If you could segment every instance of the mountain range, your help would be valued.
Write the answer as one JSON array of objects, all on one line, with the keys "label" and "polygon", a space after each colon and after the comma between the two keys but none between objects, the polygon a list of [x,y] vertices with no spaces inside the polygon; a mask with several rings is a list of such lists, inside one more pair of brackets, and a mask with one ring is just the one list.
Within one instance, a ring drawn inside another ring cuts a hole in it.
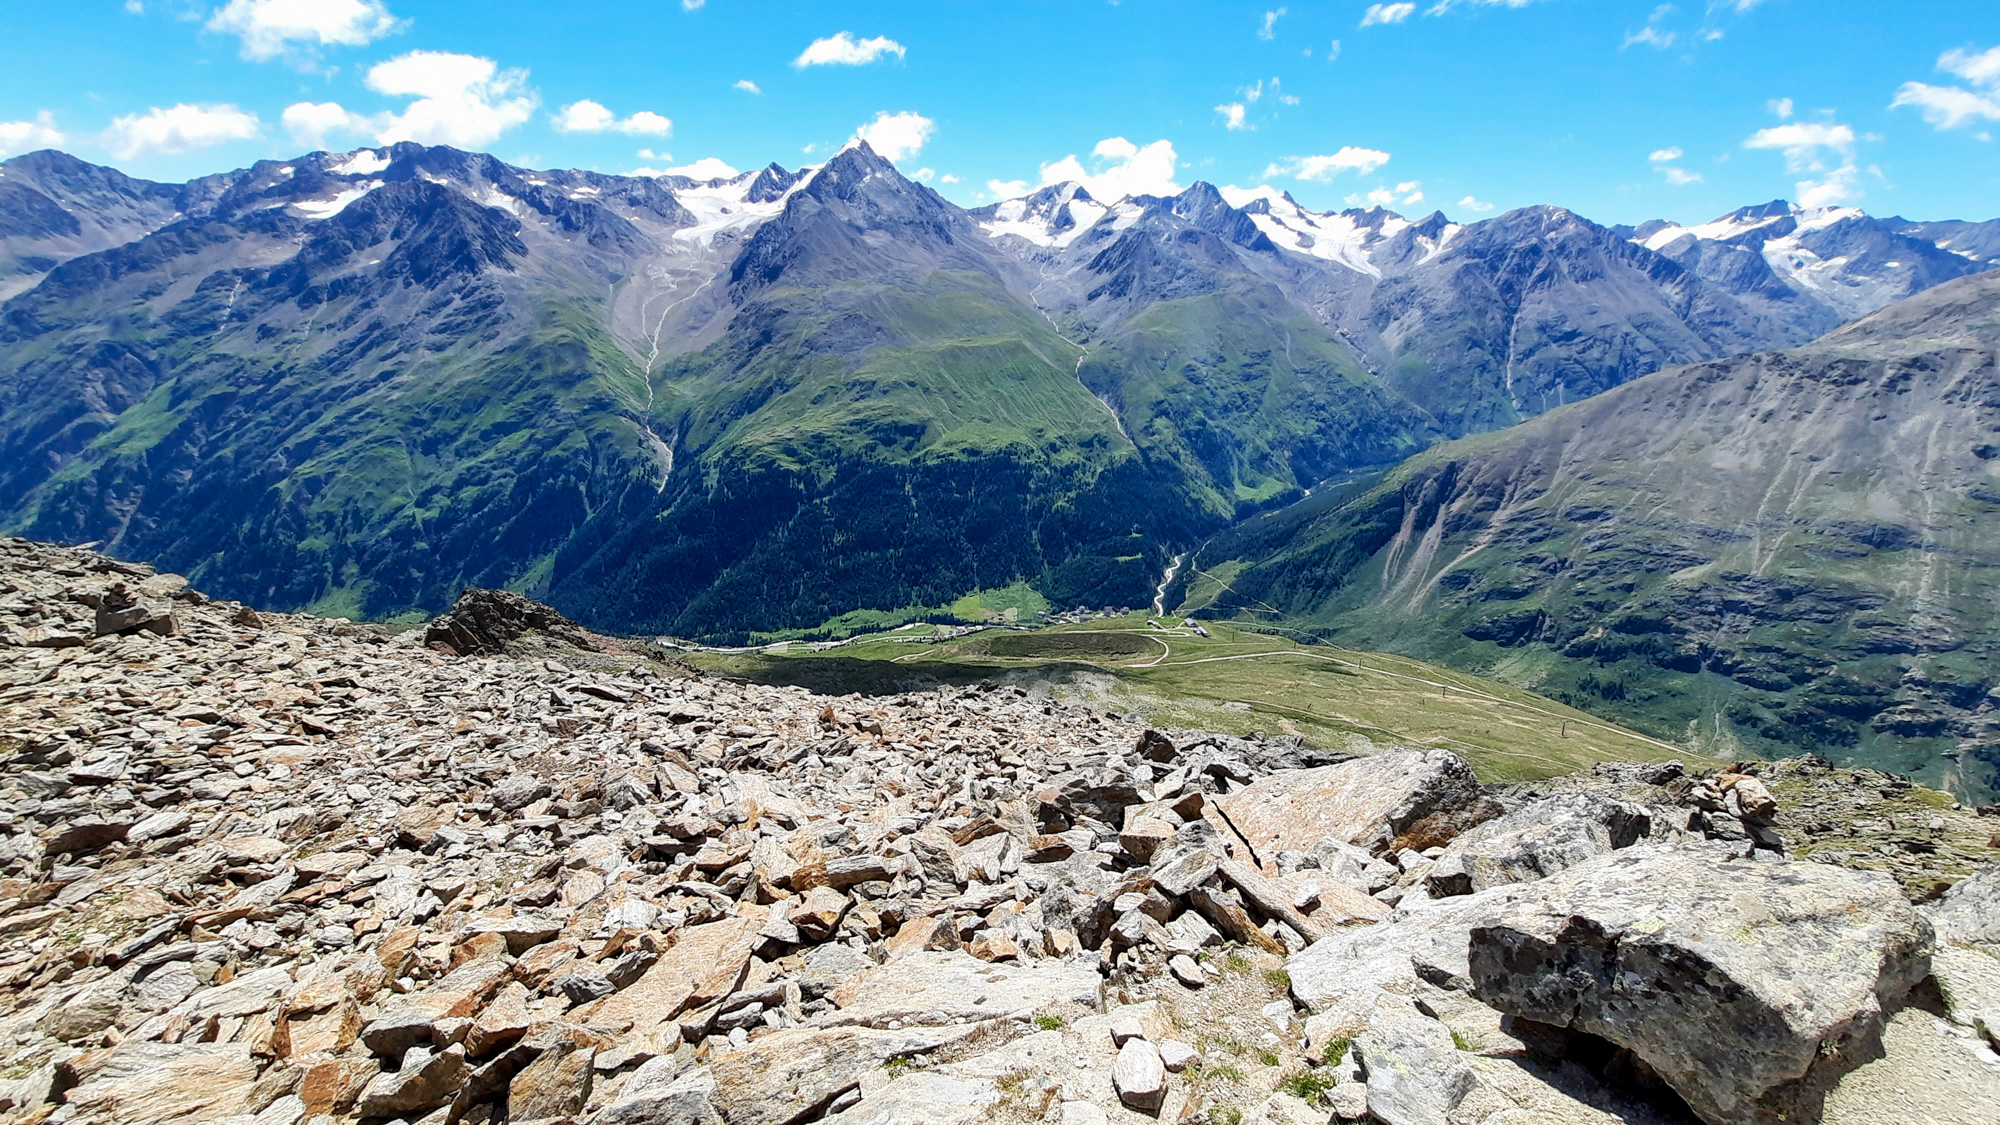
[{"label": "mountain range", "polygon": [[1401,461],[1440,440],[1499,430],[1667,367],[1802,345],[1855,316],[1995,264],[2000,223],[1917,223],[1772,203],[1699,226],[1604,227],[1558,207],[1531,207],[1466,225],[1369,209],[1316,214],[1281,192],[1193,185],[1176,195],[1100,201],[1071,183],[972,211],[956,206],[859,143],[812,169],[767,168],[719,181],[531,170],[451,148],[406,145],[278,160],[180,185],[151,184],[50,151],[0,162],[0,526],[36,538],[81,542],[186,573],[220,597],[376,618],[445,606],[464,585],[505,586],[537,595],[599,628],[721,638],[816,625],[851,609],[943,605],[965,592],[1028,581],[1059,604],[1145,604],[1168,561],[1247,517],[1299,501],[1320,482]]},{"label": "mountain range", "polygon": [[1987,521],[2000,517],[2000,272],[1940,284],[1801,347],[1663,370],[1506,430],[1437,445],[1381,477],[1240,526],[1204,546],[1167,600],[1282,619],[1346,644],[1409,652],[1517,682],[1724,758],[1810,751],[1931,778],[1985,803],[2000,791],[1999,542]]}]

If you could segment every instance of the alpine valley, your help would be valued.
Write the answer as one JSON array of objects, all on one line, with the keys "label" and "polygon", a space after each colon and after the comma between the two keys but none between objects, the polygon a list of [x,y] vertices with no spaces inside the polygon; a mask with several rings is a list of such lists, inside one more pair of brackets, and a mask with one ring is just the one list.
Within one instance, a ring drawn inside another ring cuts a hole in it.
[{"label": "alpine valley", "polygon": [[973,211],[956,206],[857,142],[821,165],[709,181],[524,169],[484,155],[413,144],[305,156],[176,185],[145,182],[47,150],[0,164],[0,531],[142,559],[257,607],[380,619],[441,609],[472,585],[523,591],[596,629],[726,640],[820,626],[851,611],[943,607],[970,593],[1026,584],[1056,605],[1147,605],[1178,558],[1159,607],[1227,613],[1458,666],[1543,692],[1708,754],[1821,749],[1990,795],[2000,757],[1992,638],[1999,443],[2000,222],[1918,223],[1773,201],[1697,226],[1604,227],[1557,206],[1530,207],[1466,225],[1369,209],[1317,214],[1268,187],[1099,200],[1069,183]]}]

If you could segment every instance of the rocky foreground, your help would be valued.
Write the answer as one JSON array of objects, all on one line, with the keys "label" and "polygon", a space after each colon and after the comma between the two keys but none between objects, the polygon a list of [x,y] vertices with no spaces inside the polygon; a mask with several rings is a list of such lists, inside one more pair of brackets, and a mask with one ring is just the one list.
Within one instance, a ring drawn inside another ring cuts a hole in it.
[{"label": "rocky foreground", "polygon": [[1179,1121],[1525,1125],[1548,1122],[1986,1122],[2000,1106],[2000,822],[1886,775],[1804,760],[1718,771],[1616,765],[1528,786],[1488,788],[1449,752],[1397,747],[1357,759],[1270,741],[1152,730],[1025,682],[870,698],[832,698],[704,676],[575,627],[523,598],[476,592],[426,630],[390,630],[210,602],[177,578],[78,550],[0,539],[0,1120],[79,1122],[580,1122],[592,1125]]}]

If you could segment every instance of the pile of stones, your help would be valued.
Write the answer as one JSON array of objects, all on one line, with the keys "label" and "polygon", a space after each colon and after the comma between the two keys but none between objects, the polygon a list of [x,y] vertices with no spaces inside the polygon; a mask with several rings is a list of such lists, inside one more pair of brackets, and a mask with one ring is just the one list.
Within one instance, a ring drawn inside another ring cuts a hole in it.
[{"label": "pile of stones", "polygon": [[[513,595],[477,590],[428,628],[403,631],[210,601],[176,577],[79,549],[0,539],[0,1121],[177,1122],[930,1123],[990,1121],[1422,1122],[1886,1120],[1910,1097],[2000,1099],[2000,953],[1994,872],[1912,881],[1787,854],[1790,811],[1757,764],[1723,770],[1613,765],[1528,786],[1486,786],[1451,752],[1393,746],[1360,758],[1273,740],[1154,729],[1025,680],[873,697],[824,695],[704,675]],[[1950,1063],[1945,1085],[1910,1076]]]}]

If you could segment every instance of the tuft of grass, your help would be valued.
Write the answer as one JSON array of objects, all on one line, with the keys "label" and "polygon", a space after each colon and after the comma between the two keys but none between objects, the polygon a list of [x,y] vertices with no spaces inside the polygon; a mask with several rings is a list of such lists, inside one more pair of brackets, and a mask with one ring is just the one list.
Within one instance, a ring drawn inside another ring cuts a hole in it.
[{"label": "tuft of grass", "polygon": [[1241,1110],[1233,1106],[1214,1106],[1208,1112],[1208,1116],[1213,1125],[1240,1125],[1243,1115]]},{"label": "tuft of grass", "polygon": [[1226,971],[1241,974],[1248,974],[1252,969],[1252,964],[1248,957],[1238,951],[1232,951],[1224,957],[1224,967]]},{"label": "tuft of grass", "polygon": [[1469,1052],[1479,1050],[1478,1046],[1456,1030],[1451,1030],[1451,1037],[1456,1048],[1461,1051]]},{"label": "tuft of grass", "polygon": [[914,1064],[908,1056],[894,1056],[882,1064],[882,1069],[888,1072],[892,1078],[899,1077],[912,1068]]},{"label": "tuft of grass", "polygon": [[1329,1071],[1307,1066],[1288,1071],[1278,1082],[1277,1089],[1312,1105],[1327,1105],[1327,1094],[1337,1085],[1337,1078]]},{"label": "tuft of grass", "polygon": [[1263,975],[1265,982],[1274,990],[1281,993],[1288,992],[1291,986],[1291,979],[1289,973],[1283,969],[1267,970]]},{"label": "tuft of grass", "polygon": [[1257,1057],[1261,1064],[1268,1067],[1276,1066],[1281,1062],[1281,1058],[1277,1053],[1260,1047],[1257,1052]]},{"label": "tuft of grass", "polygon": [[1035,1017],[1033,1022],[1038,1029],[1044,1031],[1054,1031],[1059,1030],[1065,1026],[1065,1021],[1058,1016],[1043,1014]]},{"label": "tuft of grass", "polygon": [[1352,1041],[1350,1037],[1342,1036],[1328,1042],[1322,1054],[1323,1060],[1322,1065],[1330,1067],[1339,1065],[1352,1047]]}]

